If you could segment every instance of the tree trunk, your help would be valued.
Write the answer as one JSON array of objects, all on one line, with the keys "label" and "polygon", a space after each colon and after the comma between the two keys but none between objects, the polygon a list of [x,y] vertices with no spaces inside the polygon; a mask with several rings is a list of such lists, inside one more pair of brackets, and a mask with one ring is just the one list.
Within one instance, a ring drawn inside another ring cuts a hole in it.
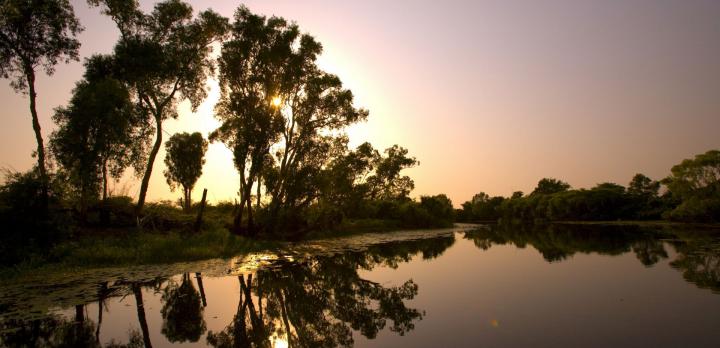
[{"label": "tree trunk", "polygon": [[196,272],[196,278],[200,294],[203,307],[206,307],[207,305],[204,289],[202,279],[201,273],[200,272]]},{"label": "tree trunk", "polygon": [[207,189],[204,189],[203,192],[202,200],[201,200],[197,217],[195,224],[194,229],[197,233],[200,229],[202,224],[203,213],[205,208],[206,202]]},{"label": "tree trunk", "polygon": [[189,189],[184,186],[183,187],[183,198],[182,205],[183,211],[187,213],[188,212],[190,211],[190,205],[189,200],[190,202],[189,195]]},{"label": "tree trunk", "polygon": [[236,234],[241,234],[242,228],[241,223],[242,225],[242,218],[246,200],[245,197],[245,185],[246,187],[245,180],[244,169],[240,169],[240,189],[239,191],[241,196],[240,199],[240,205],[237,213],[234,220],[233,231]]},{"label": "tree trunk", "polygon": [[105,226],[109,225],[110,221],[110,216],[108,208],[108,201],[107,203],[108,195],[108,185],[107,164],[105,159],[102,166],[103,188],[102,200],[101,204],[100,215],[101,224]]},{"label": "tree trunk", "polygon": [[139,284],[133,284],[132,287],[133,291],[136,301],[137,310],[139,323],[141,328],[144,343],[146,348],[152,348],[152,345],[150,339],[149,331],[145,314],[141,288]]},{"label": "tree trunk", "polygon": [[103,192],[102,199],[104,203],[107,200],[108,196],[108,184],[107,165],[107,161],[105,160],[104,159],[102,168],[103,186]]},{"label": "tree trunk", "polygon": [[186,201],[186,208],[189,213],[191,211],[192,203],[191,194],[192,196],[192,188],[188,188],[187,190]]},{"label": "tree trunk", "polygon": [[249,235],[254,235],[254,229],[253,214],[251,198],[251,183],[250,183],[246,185],[246,190],[245,199],[247,203],[248,213],[248,227],[247,225]]},{"label": "tree trunk", "polygon": [[96,335],[96,342],[100,342],[100,332],[102,324],[103,316],[102,317],[103,312],[104,302],[107,294],[108,286],[108,282],[102,283],[98,292],[98,316],[96,332],[95,337]]},{"label": "tree trunk", "polygon": [[261,202],[261,179],[260,175],[258,175],[257,182],[257,188],[256,197],[257,203],[256,201],[256,206],[259,210]]},{"label": "tree trunk", "polygon": [[155,114],[156,128],[156,139],[154,144],[149,155],[147,166],[143,177],[139,194],[138,201],[136,208],[136,215],[139,216],[143,209],[150,179],[152,172],[155,159],[158,153],[162,143],[162,117],[161,119],[162,111],[160,110]]},{"label": "tree trunk", "polygon": [[41,213],[47,213],[48,203],[48,187],[49,183],[48,176],[46,171],[45,154],[44,144],[41,132],[41,128],[36,107],[36,100],[37,94],[35,88],[35,72],[32,66],[26,65],[25,68],[25,73],[29,89],[30,107],[33,129],[35,134],[37,145],[38,169],[42,185],[42,196],[41,204],[44,211]]},{"label": "tree trunk", "polygon": [[287,307],[284,300],[284,295],[282,290],[275,290],[280,303],[281,315],[284,324],[287,337],[287,340],[289,347],[293,347],[291,329],[288,317],[287,311]]},{"label": "tree trunk", "polygon": [[241,235],[241,225],[243,214],[244,206],[244,202],[241,198],[239,208],[234,218],[233,225],[233,233],[237,235]]}]

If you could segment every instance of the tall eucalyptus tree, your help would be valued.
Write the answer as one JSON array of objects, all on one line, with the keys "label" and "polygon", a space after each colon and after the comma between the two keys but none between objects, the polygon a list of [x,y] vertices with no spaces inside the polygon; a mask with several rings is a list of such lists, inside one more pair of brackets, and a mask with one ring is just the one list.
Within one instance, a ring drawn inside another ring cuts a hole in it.
[{"label": "tall eucalyptus tree", "polygon": [[79,42],[76,37],[83,29],[74,13],[73,7],[68,0],[4,0],[0,6],[0,76],[11,79],[11,85],[16,91],[28,95],[33,128],[37,144],[38,171],[43,182],[43,194],[47,201],[47,174],[45,149],[36,105],[37,93],[35,85],[37,69],[42,68],[47,75],[52,75],[57,64],[62,61],[67,62],[78,59]]},{"label": "tall eucalyptus tree", "polygon": [[132,89],[135,101],[146,116],[154,120],[156,131],[155,141],[150,151],[144,171],[136,210],[139,215],[144,205],[155,159],[161,146],[163,133],[162,124],[167,118],[177,118],[176,103],[183,99],[188,100],[194,111],[207,96],[206,82],[214,73],[214,61],[211,56],[212,44],[222,38],[227,29],[228,20],[211,10],[200,12],[197,16],[193,16],[193,9],[188,3],[178,0],[167,0],[157,3],[152,12],[146,14],[141,11],[136,0],[125,1],[119,0],[87,0],[91,5],[100,6],[104,14],[111,17],[120,31],[121,37],[115,47],[114,52],[120,67],[119,74]]}]

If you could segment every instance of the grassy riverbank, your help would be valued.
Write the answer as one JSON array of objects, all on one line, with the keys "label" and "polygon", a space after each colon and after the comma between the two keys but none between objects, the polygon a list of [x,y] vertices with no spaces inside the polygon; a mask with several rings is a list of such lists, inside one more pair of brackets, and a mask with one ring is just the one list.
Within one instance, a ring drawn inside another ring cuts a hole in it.
[{"label": "grassy riverbank", "polygon": [[617,226],[634,226],[654,228],[682,228],[705,229],[720,230],[720,223],[701,223],[679,222],[675,222],[663,220],[651,220],[647,221],[639,220],[618,220],[616,221],[553,221],[552,224],[571,225],[594,225]]},{"label": "grassy riverbank", "polygon": [[28,258],[15,265],[0,268],[0,277],[20,274],[46,268],[57,270],[91,267],[124,266],[131,265],[154,264],[202,260],[216,258],[224,258],[255,251],[271,249],[279,246],[279,242],[251,239],[233,235],[223,228],[214,226],[198,233],[175,232],[138,232],[134,229],[114,230],[101,236],[86,236],[60,243],[48,250],[41,252],[37,251],[29,254]]},{"label": "grassy riverbank", "polygon": [[[84,268],[137,265],[195,261],[217,258],[227,258],[248,253],[279,248],[285,241],[278,240],[256,239],[233,235],[219,221],[207,223],[200,232],[194,233],[183,227],[190,219],[190,215],[177,213],[172,218],[173,223],[163,223],[182,227],[166,230],[147,229],[139,232],[136,227],[112,228],[84,231],[72,239],[61,242],[47,250],[28,251],[27,256],[23,261],[11,266],[0,266],[0,277],[9,277],[37,271],[60,271]],[[372,232],[388,232],[403,229],[402,223],[395,220],[364,219],[360,220],[346,220],[335,229],[311,232],[305,239],[313,239],[335,237]],[[166,219],[172,215],[164,214]]]}]

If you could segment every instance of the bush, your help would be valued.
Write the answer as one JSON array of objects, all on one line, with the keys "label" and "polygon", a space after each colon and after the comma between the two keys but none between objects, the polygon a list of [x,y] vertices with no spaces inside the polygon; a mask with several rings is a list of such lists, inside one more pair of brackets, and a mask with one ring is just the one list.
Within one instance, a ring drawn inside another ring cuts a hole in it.
[{"label": "bush", "polygon": [[720,199],[708,199],[694,198],[694,197],[684,201],[673,210],[666,213],[664,217],[670,220],[684,222],[720,222]]},{"label": "bush", "polygon": [[43,184],[35,170],[24,173],[5,172],[5,183],[0,188],[0,225],[3,226],[0,236],[0,264],[13,264],[32,257],[33,252],[41,252],[62,239],[71,236],[73,224],[69,212],[61,207],[60,201],[63,191],[61,181],[55,175],[50,178],[47,202],[43,196]]}]

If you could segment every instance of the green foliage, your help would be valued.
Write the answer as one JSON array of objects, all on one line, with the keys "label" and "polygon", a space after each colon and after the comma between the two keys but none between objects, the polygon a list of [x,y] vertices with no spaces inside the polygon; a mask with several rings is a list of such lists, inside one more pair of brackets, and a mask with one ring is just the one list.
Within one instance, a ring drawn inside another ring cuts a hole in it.
[{"label": "green foliage", "polygon": [[[41,66],[47,75],[52,75],[56,64],[61,61],[67,62],[78,59],[79,41],[74,37],[83,30],[68,0],[4,0],[0,6],[0,76],[11,79],[11,86],[17,91],[21,91],[29,95],[33,128],[37,144],[38,169],[41,179],[47,184],[49,179],[46,170],[45,148],[36,107],[37,94],[35,90],[36,69]],[[48,199],[45,187],[43,195]]]},{"label": "green foliage", "polygon": [[711,150],[705,153],[697,155],[692,159],[686,159],[671,168],[672,175],[663,180],[671,194],[681,200],[680,204],[673,210],[666,214],[669,219],[681,221],[692,221],[715,222],[720,221],[720,150]]},{"label": "green foliage", "polygon": [[219,60],[220,72],[221,99],[216,108],[216,114],[222,125],[212,134],[211,139],[224,142],[233,152],[235,165],[241,176],[240,208],[236,217],[235,228],[238,233],[243,212],[247,206],[249,232],[253,231],[253,210],[250,198],[252,186],[261,184],[261,176],[265,176],[265,193],[270,196],[270,208],[267,213],[265,229],[278,230],[279,216],[298,217],[317,199],[324,179],[323,171],[344,148],[345,138],[337,134],[347,126],[367,118],[367,111],[354,108],[352,92],[345,89],[337,76],[322,71],[316,64],[317,57],[322,51],[322,47],[311,35],[301,34],[297,26],[277,17],[268,18],[251,13],[245,6],[240,6],[236,12],[229,39],[223,43],[222,55]]},{"label": "green foliage", "polygon": [[53,119],[59,128],[51,135],[51,147],[53,154],[66,173],[78,197],[82,211],[102,193],[103,198],[107,197],[108,176],[118,179],[129,166],[139,164],[143,158],[147,133],[145,120],[137,114],[129,95],[129,91],[121,82],[107,74],[108,65],[112,64],[112,57],[104,56],[93,56],[85,62],[86,70],[85,79],[77,83],[68,106],[56,109]]},{"label": "green foliage", "polygon": [[570,189],[570,185],[560,180],[555,179],[551,178],[543,178],[538,182],[537,186],[531,195],[542,194],[552,194],[566,191]]},{"label": "green foliage", "polygon": [[192,134],[186,133],[179,133],[175,134],[165,143],[166,151],[165,163],[166,169],[164,173],[168,184],[173,191],[176,185],[182,186],[184,194],[183,206],[186,211],[189,211],[191,207],[191,194],[195,184],[202,174],[202,169],[205,162],[205,154],[207,150],[208,143],[198,131]]},{"label": "green foliage", "polygon": [[414,186],[414,181],[407,176],[400,176],[401,171],[417,164],[416,158],[407,156],[408,150],[396,145],[385,150],[384,156],[374,149],[370,143],[363,143],[354,150],[344,150],[332,160],[328,169],[323,172],[324,178],[320,194],[320,201],[340,208],[346,216],[356,217],[361,216],[365,217],[373,216],[361,213],[366,207],[367,203],[373,201],[404,201],[408,199],[408,195]]},{"label": "green foliage", "polygon": [[642,174],[636,174],[631,181],[627,189],[627,193],[633,204],[632,210],[636,211],[635,217],[639,219],[660,219],[662,213],[666,208],[668,197],[662,198],[659,195],[661,183],[653,180]]},{"label": "green foliage", "polygon": [[[504,202],[505,198],[500,196],[492,197],[483,192],[481,192],[473,196],[472,200],[462,204],[462,210],[459,211],[456,217],[457,221],[469,222],[478,221],[497,221],[500,217],[499,207]],[[519,196],[515,194],[512,196],[519,198],[522,194],[521,192]]]},{"label": "green foliage", "polygon": [[155,4],[153,11],[147,14],[141,12],[138,1],[88,0],[91,5],[102,7],[102,11],[115,21],[121,34],[121,40],[115,45],[114,54],[117,65],[117,76],[130,88],[143,116],[155,119],[156,137],[148,157],[138,199],[138,212],[143,208],[154,161],[162,143],[162,123],[166,118],[177,118],[176,103],[181,97],[189,101],[194,111],[207,96],[206,81],[214,73],[214,63],[210,56],[212,43],[223,36],[227,30],[228,20],[210,10],[202,11],[193,19],[193,8],[188,4],[179,0],[168,0]]},{"label": "green foliage", "polygon": [[419,206],[425,210],[432,219],[430,225],[436,224],[437,225],[448,225],[452,224],[454,217],[454,209],[451,200],[444,194],[441,194],[433,196],[421,196]]},{"label": "green foliage", "polygon": [[33,70],[40,65],[49,76],[54,73],[56,63],[63,61],[67,62],[78,59],[79,41],[75,38],[83,29],[75,15],[71,3],[66,0],[4,0],[0,9],[0,74],[4,78],[13,78],[12,85],[17,91],[27,92],[28,84],[35,81],[28,81],[28,69]]},{"label": "green foliage", "polygon": [[385,150],[386,156],[377,160],[375,166],[375,173],[367,179],[370,187],[370,199],[394,199],[407,197],[414,187],[414,182],[409,176],[400,176],[400,172],[404,169],[413,167],[420,164],[415,157],[408,157],[408,150],[397,145],[393,146]]},{"label": "green foliage", "polygon": [[456,218],[460,221],[495,220],[531,222],[541,221],[586,220],[650,219],[659,217],[664,201],[656,195],[660,185],[639,173],[631,183],[630,187],[627,191],[623,186],[612,183],[601,183],[590,189],[570,190],[568,185],[559,180],[551,179],[543,179],[538,183],[538,187],[530,196],[523,196],[521,192],[516,192],[510,198],[496,197],[490,198],[487,194],[481,193],[474,196],[472,201],[463,203],[463,209]]}]

